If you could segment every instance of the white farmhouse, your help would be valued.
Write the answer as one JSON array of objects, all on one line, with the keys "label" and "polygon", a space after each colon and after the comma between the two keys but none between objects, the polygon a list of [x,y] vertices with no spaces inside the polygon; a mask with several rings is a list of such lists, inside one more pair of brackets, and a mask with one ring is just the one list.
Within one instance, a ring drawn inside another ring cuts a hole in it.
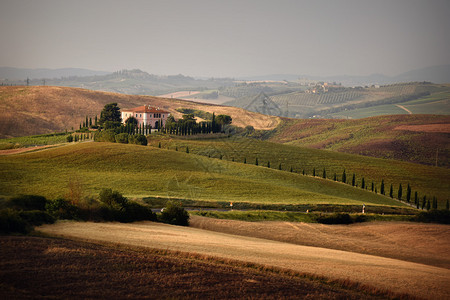
[{"label": "white farmhouse", "polygon": [[122,110],[121,113],[122,122],[125,123],[128,118],[133,117],[138,121],[138,126],[144,125],[149,126],[149,125],[153,128],[158,128],[159,126],[164,127],[167,119],[170,113],[159,108],[152,107],[148,105],[146,105],[126,110]]}]

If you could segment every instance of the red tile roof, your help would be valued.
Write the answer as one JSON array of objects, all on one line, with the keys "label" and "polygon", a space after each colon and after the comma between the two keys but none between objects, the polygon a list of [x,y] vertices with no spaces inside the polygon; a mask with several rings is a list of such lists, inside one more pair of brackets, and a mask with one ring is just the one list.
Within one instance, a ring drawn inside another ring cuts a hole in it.
[{"label": "red tile roof", "polygon": [[140,106],[135,108],[129,109],[125,109],[121,111],[125,112],[142,113],[170,113],[167,111],[163,110],[159,108],[152,107],[147,105],[143,105],[145,106]]}]

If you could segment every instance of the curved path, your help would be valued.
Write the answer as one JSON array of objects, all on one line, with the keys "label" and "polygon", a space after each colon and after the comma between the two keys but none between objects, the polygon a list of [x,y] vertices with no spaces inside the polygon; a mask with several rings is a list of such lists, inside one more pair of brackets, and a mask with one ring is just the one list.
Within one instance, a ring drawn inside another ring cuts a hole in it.
[{"label": "curved path", "polygon": [[38,230],[48,234],[82,239],[95,242],[111,242],[135,246],[191,252],[289,269],[304,273],[319,275],[332,279],[350,280],[398,293],[405,293],[420,297],[434,299],[444,299],[450,297],[450,270],[442,268],[387,258],[336,250],[297,245],[275,241],[220,233],[187,227],[182,227],[150,222],[142,222],[130,224],[112,223],[99,223],[59,222],[52,225],[40,226]]}]

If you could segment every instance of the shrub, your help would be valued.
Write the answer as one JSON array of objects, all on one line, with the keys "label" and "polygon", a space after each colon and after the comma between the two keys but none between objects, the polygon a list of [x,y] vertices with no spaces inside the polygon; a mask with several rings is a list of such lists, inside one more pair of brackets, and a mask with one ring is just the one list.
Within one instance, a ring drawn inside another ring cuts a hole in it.
[{"label": "shrub", "polygon": [[134,135],[129,137],[129,143],[133,143],[134,144],[146,146],[148,143],[147,139],[145,135]]},{"label": "shrub", "polygon": [[48,202],[46,198],[42,196],[32,195],[19,195],[21,196],[14,197],[9,200],[8,206],[14,209],[19,210],[45,210],[47,202]]},{"label": "shrub", "polygon": [[0,233],[6,234],[13,233],[21,233],[25,234],[31,231],[31,228],[27,222],[20,217],[19,212],[11,209],[4,209],[0,211]]},{"label": "shrub", "polygon": [[31,211],[23,211],[19,212],[19,215],[21,219],[25,221],[29,224],[35,226],[39,226],[43,224],[52,224],[55,222],[55,218],[48,213],[48,212],[38,210],[35,210]]},{"label": "shrub", "polygon": [[349,224],[353,223],[353,221],[350,215],[345,213],[333,213],[335,214],[325,215],[319,215],[316,220],[320,223],[325,224]]},{"label": "shrub", "polygon": [[94,136],[94,141],[99,142],[110,142],[114,143],[115,141],[115,130],[113,129],[107,129],[105,130],[96,132]]},{"label": "shrub", "polygon": [[79,219],[80,214],[79,209],[78,207],[72,204],[68,201],[64,199],[60,198],[58,198],[58,199],[50,201],[47,203],[46,208],[47,212],[51,215],[57,219]]},{"label": "shrub", "polygon": [[101,209],[102,216],[105,220],[110,221],[129,222],[145,220],[156,220],[156,215],[152,212],[150,208],[139,204],[135,202],[130,201],[120,193],[116,191],[112,191],[111,189],[103,189],[100,193],[100,200],[104,205]]},{"label": "shrub", "polygon": [[415,218],[416,221],[421,222],[441,223],[442,224],[450,224],[450,211],[446,210],[432,210],[430,211],[424,212],[420,212]]},{"label": "shrub", "polygon": [[122,143],[127,144],[128,142],[128,135],[129,137],[128,133],[119,133],[121,134],[116,134],[115,137],[115,142],[118,143]]},{"label": "shrub", "polygon": [[68,135],[66,139],[66,141],[70,143],[73,142],[73,136],[72,135]]},{"label": "shrub", "polygon": [[189,224],[189,215],[187,211],[183,208],[181,202],[168,201],[165,208],[163,210],[161,214],[161,220],[162,222],[171,224],[175,225],[188,226]]}]

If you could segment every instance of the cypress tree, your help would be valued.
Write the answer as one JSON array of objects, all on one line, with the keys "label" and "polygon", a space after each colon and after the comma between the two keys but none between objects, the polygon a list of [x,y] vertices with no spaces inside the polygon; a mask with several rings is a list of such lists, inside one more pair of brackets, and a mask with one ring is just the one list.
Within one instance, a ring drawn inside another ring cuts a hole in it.
[{"label": "cypress tree", "polygon": [[372,180],[371,186],[371,190],[373,193],[374,189],[374,183]]},{"label": "cypress tree", "polygon": [[345,168],[342,175],[342,182],[345,183],[346,183],[346,175]]},{"label": "cypress tree", "polygon": [[323,176],[322,176],[325,180],[326,178],[326,171],[324,167],[323,172]]},{"label": "cypress tree", "polygon": [[186,153],[189,153],[189,149],[187,145],[186,148]]},{"label": "cypress tree", "polygon": [[278,169],[281,170],[282,170],[282,166],[280,162]]},{"label": "cypress tree", "polygon": [[392,183],[390,186],[390,190],[389,195],[392,199],[393,197],[393,188]]},{"label": "cypress tree", "polygon": [[232,157],[232,162],[234,162],[234,157]]},{"label": "cypress tree", "polygon": [[97,126],[98,124],[98,119],[97,115],[95,116],[94,125]]},{"label": "cypress tree", "polygon": [[383,195],[385,195],[385,189],[384,182],[383,178],[381,184],[380,189],[380,193]]},{"label": "cypress tree", "polygon": [[87,124],[89,124],[88,121],[88,116],[86,116],[85,119],[85,126],[86,124],[85,128],[86,127],[90,126]]},{"label": "cypress tree", "polygon": [[400,183],[398,191],[398,197],[397,197],[400,201],[402,198],[402,186]]},{"label": "cypress tree", "polygon": [[417,191],[415,191],[414,198],[414,202],[417,206],[418,204],[418,195]]},{"label": "cypress tree", "polygon": [[337,177],[336,173],[334,173],[333,180],[336,181],[337,181]]},{"label": "cypress tree", "polygon": [[356,181],[355,174],[356,173],[353,173],[352,180],[352,186],[355,186]]},{"label": "cypress tree", "polygon": [[364,177],[362,177],[361,188],[364,189],[365,187],[365,181]]},{"label": "cypress tree", "polygon": [[258,158],[256,156],[255,165],[258,166]]},{"label": "cypress tree", "polygon": [[437,199],[434,195],[433,197],[432,208],[435,209],[439,208],[437,206]]},{"label": "cypress tree", "polygon": [[313,177],[315,177],[316,176],[315,169],[314,167],[313,169]]},{"label": "cypress tree", "polygon": [[305,170],[303,168],[302,173],[304,176],[305,174]]},{"label": "cypress tree", "polygon": [[427,202],[427,208],[426,206],[427,211],[429,211],[431,207],[429,198]]},{"label": "cypress tree", "polygon": [[178,146],[176,146],[175,151],[178,151]]},{"label": "cypress tree", "polygon": [[425,208],[426,204],[426,196],[427,195],[423,196],[422,207],[421,206],[422,210]]},{"label": "cypress tree", "polygon": [[222,160],[223,156],[221,153],[219,159]]},{"label": "cypress tree", "polygon": [[161,142],[159,142],[158,147],[159,148],[161,148]]},{"label": "cypress tree", "polygon": [[270,167],[270,161],[268,161],[267,166],[269,169]]},{"label": "cypress tree", "polygon": [[406,201],[409,203],[411,199],[411,188],[409,183],[408,182],[407,190]]},{"label": "cypress tree", "polygon": [[246,157],[244,157],[244,164],[248,163],[247,162]]},{"label": "cypress tree", "polygon": [[292,165],[290,168],[290,171],[292,174],[293,170]]},{"label": "cypress tree", "polygon": [[89,127],[92,127],[92,117],[90,117],[89,120]]}]

